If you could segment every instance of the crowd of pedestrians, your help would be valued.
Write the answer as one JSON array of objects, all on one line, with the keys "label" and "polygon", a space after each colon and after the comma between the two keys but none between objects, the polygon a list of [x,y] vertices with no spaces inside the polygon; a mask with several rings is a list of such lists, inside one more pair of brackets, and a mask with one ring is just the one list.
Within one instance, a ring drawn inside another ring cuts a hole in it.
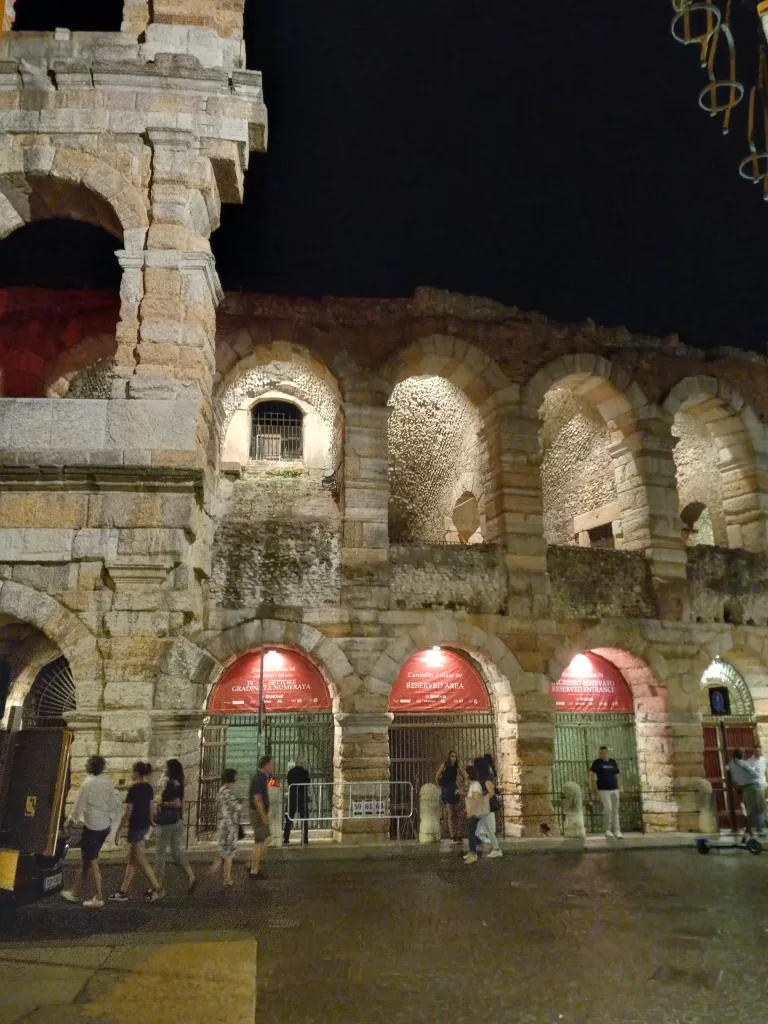
[{"label": "crowd of pedestrians", "polygon": [[[105,906],[98,858],[105,842],[112,832],[116,846],[125,837],[130,848],[121,887],[107,899],[114,902],[127,902],[137,874],[143,875],[148,885],[143,897],[149,902],[156,902],[165,896],[166,866],[173,863],[186,877],[188,896],[194,892],[198,882],[186,853],[183,815],[185,784],[183,767],[177,759],[168,760],[157,794],[150,781],[153,770],[149,763],[138,761],[132,767],[132,783],[123,798],[105,773],[106,761],[98,754],[87,761],[87,776],[80,788],[64,825],[67,830],[80,825],[81,868],[71,887],[61,893],[68,902],[82,902],[88,909]],[[223,887],[232,886],[232,865],[238,841],[245,837],[243,823],[246,813],[234,790],[238,773],[229,767],[223,773],[216,799],[218,854],[210,869],[211,875],[220,875]],[[271,757],[263,756],[250,783],[247,811],[254,839],[248,874],[253,881],[265,878],[261,865],[265,848],[270,837],[270,790],[274,775]],[[301,764],[292,763],[288,772],[289,806],[285,819],[283,843],[288,844],[293,821],[302,822],[304,843],[308,840],[309,774]],[[146,844],[151,831],[156,841],[154,863],[150,861]],[[85,898],[89,879],[93,886],[93,895]]]},{"label": "crowd of pedestrians", "polygon": [[463,798],[469,852],[463,857],[466,864],[476,863],[480,857],[497,858],[503,856],[496,833],[496,812],[501,809],[500,794],[494,759],[490,753],[476,758],[473,763],[462,768],[455,750],[451,750],[445,760],[438,769],[435,781],[440,790],[440,801],[446,809],[450,840],[456,844],[463,843],[460,810]]}]

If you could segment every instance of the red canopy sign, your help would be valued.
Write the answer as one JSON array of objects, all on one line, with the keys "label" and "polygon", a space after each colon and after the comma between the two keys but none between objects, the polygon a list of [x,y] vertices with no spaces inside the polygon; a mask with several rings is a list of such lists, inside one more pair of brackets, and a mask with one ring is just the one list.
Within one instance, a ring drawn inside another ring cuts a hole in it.
[{"label": "red canopy sign", "polygon": [[452,651],[441,648],[425,650],[414,655],[404,664],[391,692],[388,710],[396,712],[443,712],[464,711],[483,712],[490,711],[490,702],[487,690],[481,677],[468,661]]},{"label": "red canopy sign", "polygon": [[[325,681],[315,666],[304,657],[291,650],[266,650],[264,661],[263,686],[264,709],[268,713],[287,711],[298,712],[331,710],[330,695]],[[213,714],[258,714],[259,700],[260,653],[256,651],[241,657],[226,670],[216,685],[210,699],[208,711]]]},{"label": "red canopy sign", "polygon": [[550,685],[549,692],[555,699],[556,711],[569,712],[623,713],[632,713],[634,709],[632,694],[624,677],[612,663],[593,653],[589,652],[576,655],[559,680]]}]

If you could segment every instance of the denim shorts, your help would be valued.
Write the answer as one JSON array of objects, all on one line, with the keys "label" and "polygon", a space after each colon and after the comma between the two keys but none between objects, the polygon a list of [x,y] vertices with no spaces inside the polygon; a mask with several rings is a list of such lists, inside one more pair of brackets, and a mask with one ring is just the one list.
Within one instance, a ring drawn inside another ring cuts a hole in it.
[{"label": "denim shorts", "polygon": [[149,832],[149,828],[143,828],[139,829],[129,829],[128,834],[128,842],[132,844],[146,841]]},{"label": "denim shorts", "polygon": [[81,856],[84,861],[97,861],[102,846],[109,834],[110,829],[102,830],[92,830],[84,826],[82,830],[80,844]]}]

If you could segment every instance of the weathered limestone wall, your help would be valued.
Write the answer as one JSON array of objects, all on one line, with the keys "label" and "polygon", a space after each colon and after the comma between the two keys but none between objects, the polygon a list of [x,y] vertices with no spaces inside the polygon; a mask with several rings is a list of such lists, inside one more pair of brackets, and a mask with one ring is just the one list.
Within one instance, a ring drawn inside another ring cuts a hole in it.
[{"label": "weathered limestone wall", "polygon": [[575,545],[574,518],[617,501],[614,467],[610,449],[610,433],[600,412],[583,397],[561,388],[546,394],[542,409],[541,444],[543,453],[541,471],[545,537],[549,545]]},{"label": "weathered limestone wall", "polygon": [[657,609],[648,560],[641,552],[552,546],[547,549],[547,568],[550,580],[552,610],[557,618],[570,618],[633,617],[656,618]]},{"label": "weathered limestone wall", "polygon": [[388,430],[390,466],[390,533],[393,541],[434,544],[445,543],[447,535],[452,532],[451,518],[455,504],[463,492],[472,492],[479,501],[481,521],[484,517],[484,486],[487,469],[480,437],[482,426],[478,411],[460,389],[449,381],[435,375],[408,378],[394,388],[390,401],[392,408]]},{"label": "weathered limestone wall", "polygon": [[328,490],[322,487],[320,473],[296,469],[262,469],[248,472],[236,480],[223,479],[219,490],[209,595],[212,606],[236,609],[268,606],[313,607],[338,604],[340,600],[341,518],[339,510]]},{"label": "weathered limestone wall", "polygon": [[768,576],[765,557],[744,551],[703,546],[690,549],[688,569],[692,618],[698,622],[724,622],[762,626],[768,623]]},{"label": "weathered limestone wall", "polygon": [[391,604],[393,608],[466,610],[470,612],[492,614],[504,614],[507,606],[508,586],[503,549],[492,545],[430,546],[390,545],[391,572],[390,583]]},{"label": "weathered limestone wall", "polygon": [[672,432],[677,441],[674,450],[680,511],[693,502],[699,502],[705,505],[710,512],[716,544],[727,548],[728,542],[725,513],[723,507],[722,487],[716,446],[705,425],[695,416],[682,412],[678,412],[673,423]]}]

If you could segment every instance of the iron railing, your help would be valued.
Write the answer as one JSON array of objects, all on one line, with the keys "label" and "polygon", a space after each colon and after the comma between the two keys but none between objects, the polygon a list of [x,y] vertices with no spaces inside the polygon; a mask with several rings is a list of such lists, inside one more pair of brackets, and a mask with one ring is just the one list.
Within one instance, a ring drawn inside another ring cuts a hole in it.
[{"label": "iron railing", "polygon": [[300,413],[293,415],[289,413],[274,411],[256,412],[261,407],[257,406],[252,420],[251,458],[255,460],[286,461],[301,459],[303,454],[303,426]]}]

